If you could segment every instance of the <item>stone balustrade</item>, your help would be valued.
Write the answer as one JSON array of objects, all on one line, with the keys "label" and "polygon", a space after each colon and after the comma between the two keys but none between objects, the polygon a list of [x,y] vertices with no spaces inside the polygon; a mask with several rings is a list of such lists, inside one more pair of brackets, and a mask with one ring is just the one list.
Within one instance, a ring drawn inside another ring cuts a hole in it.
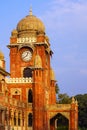
[{"label": "stone balustrade", "polygon": [[5,96],[1,96],[0,94],[0,104],[2,104],[4,106],[8,106],[8,102],[9,104],[9,106],[16,107],[26,108],[27,104],[27,103],[20,101],[14,98],[12,98]]},{"label": "stone balustrade", "polygon": [[31,77],[27,78],[22,77],[24,78],[19,77],[21,78],[8,78],[4,79],[6,80],[6,83],[32,83],[33,81],[33,79]]},{"label": "stone balustrade", "polygon": [[[9,97],[2,94],[0,94],[0,104],[2,104],[2,106],[6,106],[10,105],[8,106],[15,107],[28,108],[32,108],[32,103],[29,103],[23,102],[14,98]],[[10,104],[8,104],[8,103],[9,103]]]}]

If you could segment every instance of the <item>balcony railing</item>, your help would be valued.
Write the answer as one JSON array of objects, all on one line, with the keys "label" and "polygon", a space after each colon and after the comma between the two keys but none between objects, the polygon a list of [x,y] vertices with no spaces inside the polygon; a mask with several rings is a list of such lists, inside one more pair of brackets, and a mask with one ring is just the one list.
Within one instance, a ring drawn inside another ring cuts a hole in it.
[{"label": "balcony railing", "polygon": [[23,78],[19,77],[21,78],[8,78],[4,79],[6,80],[6,83],[33,83],[33,79],[31,77],[27,78]]},{"label": "balcony railing", "polygon": [[3,106],[10,106],[17,107],[26,108],[27,107],[27,103],[21,101],[14,98],[11,98],[7,96],[2,95],[4,96],[0,95],[0,104]]},{"label": "balcony railing", "polygon": [[18,100],[17,99],[6,96],[3,95],[5,94],[0,94],[0,107],[1,105],[3,109],[5,105],[6,108],[6,106],[17,107],[24,108],[28,108],[32,109],[32,103],[29,103]]}]

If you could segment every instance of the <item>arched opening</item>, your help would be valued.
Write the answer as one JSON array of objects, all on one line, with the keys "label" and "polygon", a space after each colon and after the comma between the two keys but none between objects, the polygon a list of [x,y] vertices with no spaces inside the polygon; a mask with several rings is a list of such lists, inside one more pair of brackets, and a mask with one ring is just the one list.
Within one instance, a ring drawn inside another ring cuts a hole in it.
[{"label": "arched opening", "polygon": [[29,89],[28,94],[28,103],[32,103],[33,98],[32,91],[33,90]]},{"label": "arched opening", "polygon": [[32,113],[29,113],[28,118],[28,126],[31,127],[32,127],[32,123],[33,121],[32,117]]},{"label": "arched opening", "polygon": [[16,112],[14,112],[14,126],[16,126]]},{"label": "arched opening", "polygon": [[25,78],[29,77],[27,78],[32,77],[32,69],[28,68],[25,68],[23,71],[23,77]]},{"label": "arched opening", "polygon": [[18,126],[20,126],[21,125],[20,114],[19,112],[18,114]]},{"label": "arched opening", "polygon": [[57,123],[58,130],[62,130],[60,129],[65,130],[69,130],[69,120],[61,114],[59,112],[58,116],[57,120],[58,118]]},{"label": "arched opening", "polygon": [[25,122],[24,117],[24,111],[22,114],[22,124],[24,127]]},{"label": "arched opening", "polygon": [[50,127],[51,129],[49,130],[52,130],[56,128],[58,130],[69,130],[69,121],[66,117],[59,113],[57,115],[53,117],[50,121]]}]

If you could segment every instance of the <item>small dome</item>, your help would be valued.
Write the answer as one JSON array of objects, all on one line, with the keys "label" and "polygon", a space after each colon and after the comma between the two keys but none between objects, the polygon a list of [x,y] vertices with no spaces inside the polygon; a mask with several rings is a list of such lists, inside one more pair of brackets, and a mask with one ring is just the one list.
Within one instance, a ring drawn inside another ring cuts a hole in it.
[{"label": "small dome", "polygon": [[30,31],[31,30],[32,31],[45,32],[45,27],[43,23],[40,19],[33,15],[32,14],[32,10],[30,10],[30,14],[21,20],[19,22],[17,25],[17,30],[18,32],[25,31]]},{"label": "small dome", "polygon": [[53,69],[51,69],[50,72],[50,76],[51,80],[55,80],[55,74]]},{"label": "small dome", "polygon": [[38,55],[36,55],[35,58],[35,63],[34,61],[35,65],[35,68],[42,68],[42,64],[41,57]]},{"label": "small dome", "polygon": [[13,29],[13,31],[11,33],[12,36],[17,36],[18,33],[16,29]]},{"label": "small dome", "polygon": [[3,60],[4,58],[4,53],[3,55],[2,51],[0,51],[0,60]]}]

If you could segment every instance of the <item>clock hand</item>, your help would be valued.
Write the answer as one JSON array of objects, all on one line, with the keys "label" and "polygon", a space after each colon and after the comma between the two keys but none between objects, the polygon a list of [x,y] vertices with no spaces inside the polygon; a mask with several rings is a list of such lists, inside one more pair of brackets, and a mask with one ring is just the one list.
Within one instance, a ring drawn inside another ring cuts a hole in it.
[{"label": "clock hand", "polygon": [[27,57],[28,53],[28,51],[25,56],[23,58]]},{"label": "clock hand", "polygon": [[27,54],[26,56],[28,56],[28,51]]}]

